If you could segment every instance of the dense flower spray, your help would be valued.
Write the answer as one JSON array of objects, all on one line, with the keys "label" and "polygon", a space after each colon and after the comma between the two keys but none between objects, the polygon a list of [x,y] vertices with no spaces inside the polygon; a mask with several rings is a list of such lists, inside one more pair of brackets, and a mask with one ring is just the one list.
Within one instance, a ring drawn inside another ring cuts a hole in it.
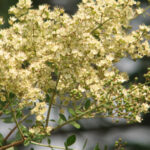
[{"label": "dense flower spray", "polygon": [[[104,117],[112,117],[125,118],[129,121],[141,121],[140,113],[148,111],[148,103],[150,99],[149,93],[150,89],[148,85],[150,76],[150,71],[146,75],[146,84],[140,84],[132,85],[127,89],[121,84],[129,79],[126,73],[121,73],[112,65],[129,54],[134,59],[141,58],[144,56],[150,56],[150,49],[148,41],[150,38],[150,26],[141,25],[138,30],[127,33],[127,29],[130,28],[129,21],[143,12],[143,10],[137,6],[137,2],[133,0],[83,0],[78,6],[79,9],[75,15],[71,16],[65,13],[63,9],[55,8],[52,12],[47,5],[42,5],[37,9],[32,9],[31,0],[19,0],[16,6],[12,6],[9,10],[10,16],[9,21],[10,27],[5,29],[0,29],[0,100],[5,104],[9,102],[15,107],[19,106],[20,111],[27,107],[31,107],[31,113],[36,115],[38,124],[30,130],[33,134],[39,125],[39,129],[43,130],[41,126],[44,126],[45,122],[48,130],[49,116],[52,105],[58,105],[56,98],[59,98],[61,105],[59,106],[61,111],[64,106],[72,107],[78,118],[75,119],[95,117],[96,113]],[[47,111],[48,116],[45,118],[44,113]],[[49,107],[47,108],[47,103]]]}]

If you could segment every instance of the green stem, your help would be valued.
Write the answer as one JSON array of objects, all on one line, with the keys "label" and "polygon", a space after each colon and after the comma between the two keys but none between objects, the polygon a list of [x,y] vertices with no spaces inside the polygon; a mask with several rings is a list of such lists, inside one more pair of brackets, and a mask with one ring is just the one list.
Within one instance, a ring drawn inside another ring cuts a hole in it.
[{"label": "green stem", "polygon": [[52,95],[52,97],[49,101],[49,106],[47,115],[46,120],[46,128],[48,125],[50,114],[51,108],[54,100],[54,96],[55,97],[58,84],[60,77],[60,76],[59,74],[56,84],[54,91]]},{"label": "green stem", "polygon": [[[16,129],[17,127],[17,125],[12,129],[11,130],[8,134],[4,139],[3,141],[6,142],[7,140]],[[25,115],[18,123],[18,124],[22,123],[25,119],[29,117],[31,114],[27,114],[29,115]]]},{"label": "green stem", "polygon": [[81,119],[83,116],[97,109],[99,107],[94,107],[94,108],[86,111],[76,116],[71,118],[65,122],[59,125],[52,129],[54,130],[51,131],[55,131],[59,129],[65,125],[77,120]]},{"label": "green stem", "polygon": [[0,147],[0,150],[5,150],[11,147],[12,147],[22,144],[24,141],[24,139],[19,140],[21,141],[17,141],[7,145],[3,146]]},{"label": "green stem", "polygon": [[11,109],[13,116],[13,118],[20,133],[20,135],[21,135],[23,140],[24,140],[24,136],[20,128],[19,124],[17,120],[15,111],[12,106],[10,102],[10,104]]},{"label": "green stem", "polygon": [[51,145],[47,145],[39,143],[32,141],[31,140],[31,144],[37,145],[40,146],[52,148],[61,149],[65,150],[65,147],[55,146]]}]

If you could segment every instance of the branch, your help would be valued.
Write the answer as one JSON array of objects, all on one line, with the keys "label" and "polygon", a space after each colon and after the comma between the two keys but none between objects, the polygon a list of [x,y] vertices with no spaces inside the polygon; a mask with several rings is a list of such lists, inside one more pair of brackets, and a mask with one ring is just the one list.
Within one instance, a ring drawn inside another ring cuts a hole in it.
[{"label": "branch", "polygon": [[58,84],[60,77],[60,76],[59,74],[56,84],[54,91],[52,95],[52,97],[49,101],[49,106],[47,115],[46,120],[46,128],[48,125],[50,114],[51,108],[54,100],[54,96],[55,97]]},{"label": "branch", "polygon": [[100,106],[99,107],[95,107],[80,114],[76,116],[71,118],[65,122],[59,125],[52,129],[52,131],[55,131],[59,129],[67,124],[71,123],[72,122],[80,119],[85,115],[92,112],[93,111],[99,108]]},{"label": "branch", "polygon": [[10,144],[0,147],[0,150],[5,150],[11,147],[12,147],[22,144],[24,141],[24,139],[19,140],[21,141],[14,142]]},{"label": "branch", "polygon": [[13,116],[13,118],[20,133],[22,137],[23,140],[24,138],[24,136],[20,128],[18,121],[17,121],[15,112],[11,104],[10,102],[10,105]]},{"label": "branch", "polygon": [[52,148],[61,149],[65,150],[65,147],[54,146],[52,145],[47,145],[39,143],[32,141],[31,140],[31,144],[37,145],[40,146]]},{"label": "branch", "polygon": [[[98,109],[102,106],[95,106],[95,107],[80,114],[76,116],[71,118],[65,122],[59,125],[52,129],[52,133],[53,132],[59,129],[67,124],[68,124],[79,119],[80,119],[85,115],[92,112],[93,111]],[[119,96],[114,99],[118,99],[122,97],[122,95]],[[134,89],[133,87],[133,91],[137,89],[137,87],[135,87]],[[145,83],[148,84],[150,83],[150,82]],[[143,86],[143,84],[140,85]],[[98,113],[99,113],[99,112],[98,111]]]},{"label": "branch", "polygon": [[[8,141],[7,140],[10,136],[15,130],[17,127],[17,125],[12,129],[11,130],[8,134],[4,139],[4,142]],[[30,116],[30,114],[29,114],[25,116],[17,123],[19,124],[23,122],[24,120]]]}]

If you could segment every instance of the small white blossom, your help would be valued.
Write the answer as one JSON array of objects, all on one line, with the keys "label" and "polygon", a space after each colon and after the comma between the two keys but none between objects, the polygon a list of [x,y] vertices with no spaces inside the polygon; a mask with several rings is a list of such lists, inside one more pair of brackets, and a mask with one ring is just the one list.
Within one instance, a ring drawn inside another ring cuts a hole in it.
[{"label": "small white blossom", "polygon": [[143,112],[144,110],[145,112],[149,109],[149,105],[147,103],[143,103],[141,108]]},{"label": "small white blossom", "polygon": [[140,116],[138,114],[136,117],[136,121],[140,123],[141,123],[142,120]]}]

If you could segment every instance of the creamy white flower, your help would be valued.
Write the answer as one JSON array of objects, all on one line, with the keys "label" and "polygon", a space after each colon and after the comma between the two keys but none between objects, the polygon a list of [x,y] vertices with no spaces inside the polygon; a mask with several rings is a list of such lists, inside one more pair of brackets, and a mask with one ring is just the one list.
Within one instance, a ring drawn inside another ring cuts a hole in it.
[{"label": "creamy white flower", "polygon": [[141,108],[143,112],[144,111],[147,111],[149,109],[149,105],[147,103],[143,103]]},{"label": "creamy white flower", "polygon": [[142,120],[140,116],[138,114],[136,117],[136,121],[140,123],[141,123]]}]

